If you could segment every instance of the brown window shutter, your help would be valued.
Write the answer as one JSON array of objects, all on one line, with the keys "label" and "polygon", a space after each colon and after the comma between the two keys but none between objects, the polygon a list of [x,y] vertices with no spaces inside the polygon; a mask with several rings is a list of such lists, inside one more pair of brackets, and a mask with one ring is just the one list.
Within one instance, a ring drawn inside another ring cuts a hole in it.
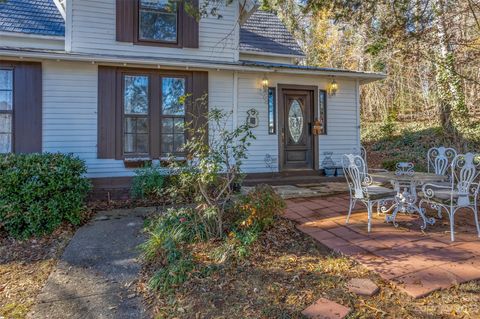
[{"label": "brown window shutter", "polygon": [[134,42],[134,26],[135,6],[135,0],[116,0],[116,40],[122,42]]},{"label": "brown window shutter", "polygon": [[116,76],[117,72],[115,67],[99,66],[98,71],[98,129],[97,154],[98,158],[107,159],[112,159],[116,158]]},{"label": "brown window shutter", "polygon": [[13,134],[14,138],[14,153],[31,153],[42,152],[42,67],[41,63],[17,63],[14,68],[14,130]]},{"label": "brown window shutter", "polygon": [[[192,122],[193,128],[207,127],[208,99],[208,72],[199,71],[197,72],[193,72],[192,77],[192,92],[191,101],[188,108],[186,118],[187,122]],[[205,136],[205,143],[208,143],[208,136]]]},{"label": "brown window shutter", "polygon": [[[183,47],[190,48],[199,48],[199,23],[197,20],[196,16],[198,12],[199,5],[197,0],[185,0],[182,21],[183,26],[182,30],[183,34],[183,42],[182,40]],[[190,12],[194,10],[196,12]]]}]

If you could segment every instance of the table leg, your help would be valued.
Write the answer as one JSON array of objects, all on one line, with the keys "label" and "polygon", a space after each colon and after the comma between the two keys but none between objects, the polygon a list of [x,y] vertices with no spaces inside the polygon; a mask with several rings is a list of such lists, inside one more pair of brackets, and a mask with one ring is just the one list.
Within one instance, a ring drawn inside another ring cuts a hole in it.
[{"label": "table leg", "polygon": [[395,208],[392,213],[393,214],[387,215],[385,219],[387,223],[392,222],[395,227],[398,227],[398,223],[396,221],[396,217],[398,213],[399,209],[400,211],[400,207],[398,204],[394,206]]},{"label": "table leg", "polygon": [[423,208],[418,207],[416,204],[412,204],[411,207],[413,209],[420,215],[423,220],[423,224],[421,227],[422,230],[425,230],[427,225],[427,224],[432,225],[435,223],[435,218],[432,217],[428,218],[425,214],[425,209]]},{"label": "table leg", "polygon": [[415,181],[411,181],[410,183],[406,184],[402,184],[395,180],[391,182],[398,194],[395,197],[395,203],[387,210],[381,210],[386,213],[393,210],[392,214],[386,215],[385,219],[387,223],[392,222],[395,227],[398,227],[398,223],[396,221],[396,217],[399,211],[405,213],[411,214],[417,212],[423,221],[423,225],[421,225],[421,229],[425,231],[427,224],[432,225],[435,223],[435,219],[433,217],[427,218],[425,214],[425,209],[419,208],[416,204],[417,199],[416,186],[417,186]]}]

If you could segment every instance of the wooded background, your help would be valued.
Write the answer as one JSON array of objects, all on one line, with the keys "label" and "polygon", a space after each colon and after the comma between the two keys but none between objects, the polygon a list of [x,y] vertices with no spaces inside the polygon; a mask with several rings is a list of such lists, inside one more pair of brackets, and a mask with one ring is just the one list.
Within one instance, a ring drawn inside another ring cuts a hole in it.
[{"label": "wooded background", "polygon": [[305,63],[316,66],[342,68],[363,71],[386,72],[388,79],[363,86],[361,94],[362,102],[361,114],[363,122],[374,121],[390,122],[407,121],[433,121],[452,134],[478,126],[480,111],[480,0],[397,0],[383,1],[361,0],[310,0],[303,2],[292,0],[264,0],[262,9],[275,11],[299,40],[307,55]]}]

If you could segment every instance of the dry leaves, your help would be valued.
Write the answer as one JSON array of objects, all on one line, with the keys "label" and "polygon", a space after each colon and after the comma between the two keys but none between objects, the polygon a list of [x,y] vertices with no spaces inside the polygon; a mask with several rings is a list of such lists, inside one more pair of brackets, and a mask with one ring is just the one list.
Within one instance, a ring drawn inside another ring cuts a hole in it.
[{"label": "dry leaves", "polygon": [[73,234],[73,229],[67,226],[63,226],[51,235],[41,239],[33,239],[24,241],[20,241],[0,236],[0,317],[11,318],[24,318],[35,301],[36,296],[40,291],[54,267],[58,258]]},{"label": "dry leaves", "polygon": [[[291,222],[282,219],[276,221],[272,229],[263,234],[253,246],[249,257],[241,262],[221,265],[219,270],[207,276],[194,276],[170,295],[163,295],[149,292],[145,285],[150,270],[145,269],[141,282],[143,292],[147,298],[149,307],[158,318],[301,318],[301,311],[320,297],[326,297],[354,309],[353,318],[480,318],[480,283],[468,283],[446,291],[437,292],[424,299],[414,300],[401,293],[379,277],[347,258],[332,254],[328,249],[318,246],[312,239],[297,231]],[[381,289],[379,294],[371,298],[354,296],[344,287],[349,278],[369,278],[376,282]],[[197,247],[196,251],[205,251],[209,244],[202,244]],[[207,256],[198,252],[197,256],[206,262]]]}]

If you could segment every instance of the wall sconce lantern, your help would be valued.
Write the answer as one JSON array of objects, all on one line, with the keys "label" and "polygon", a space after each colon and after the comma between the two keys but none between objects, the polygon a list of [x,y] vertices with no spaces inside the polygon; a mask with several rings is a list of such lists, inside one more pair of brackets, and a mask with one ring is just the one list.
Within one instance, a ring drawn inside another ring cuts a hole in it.
[{"label": "wall sconce lantern", "polygon": [[265,91],[267,91],[269,86],[269,81],[266,75],[265,74],[262,80],[262,89]]},{"label": "wall sconce lantern", "polygon": [[335,96],[338,91],[338,83],[337,83],[334,78],[328,85],[327,87],[327,91],[330,96]]},{"label": "wall sconce lantern", "polygon": [[266,75],[264,75],[261,81],[261,87],[259,90],[265,102],[269,102],[268,101],[269,81]]}]

